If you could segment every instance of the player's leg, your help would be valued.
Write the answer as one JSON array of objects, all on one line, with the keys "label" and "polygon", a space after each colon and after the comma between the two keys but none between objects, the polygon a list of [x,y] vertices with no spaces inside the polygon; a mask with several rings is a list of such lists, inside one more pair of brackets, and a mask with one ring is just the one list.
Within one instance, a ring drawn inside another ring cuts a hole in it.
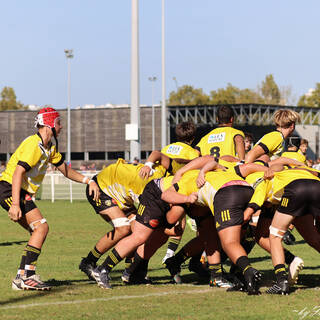
[{"label": "player's leg", "polygon": [[93,195],[88,194],[88,187],[87,190],[87,198],[90,203],[94,209],[96,213],[100,215],[104,221],[110,223],[113,229],[101,237],[96,244],[85,257],[80,261],[79,269],[87,275],[89,279],[94,280],[92,272],[101,256],[111,248],[121,239],[126,236],[131,232],[129,220],[123,212],[117,205],[115,201],[107,195],[101,191],[100,197],[99,201],[93,201]]},{"label": "player's leg", "polygon": [[36,267],[38,258],[41,252],[41,249],[44,242],[48,233],[49,229],[46,219],[45,220],[37,207],[29,211],[23,216],[19,222],[24,228],[27,224],[31,228],[32,232],[29,240],[26,246],[22,255],[17,277],[14,280],[12,284],[13,289],[36,290],[49,290],[50,286],[43,282],[37,274],[36,276]]},{"label": "player's leg", "polygon": [[289,284],[287,278],[287,274],[285,268],[285,257],[284,250],[282,244],[282,238],[290,224],[293,222],[294,218],[293,216],[276,211],[270,227],[270,241],[272,261],[276,278],[276,284],[267,290],[267,293],[288,294],[289,292]]},{"label": "player's leg", "polygon": [[136,221],[134,231],[128,236],[120,240],[117,244],[112,250],[109,254],[105,260],[100,266],[95,268],[92,273],[93,276],[101,288],[108,289],[112,287],[109,282],[110,278],[109,274],[111,271],[122,259],[135,250],[142,244],[146,242],[153,232],[153,229],[146,226]]}]

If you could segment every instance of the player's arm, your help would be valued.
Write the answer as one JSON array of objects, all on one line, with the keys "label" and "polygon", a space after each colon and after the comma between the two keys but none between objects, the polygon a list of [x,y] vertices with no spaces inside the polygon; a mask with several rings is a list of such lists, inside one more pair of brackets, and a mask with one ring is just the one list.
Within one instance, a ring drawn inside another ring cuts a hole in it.
[{"label": "player's arm", "polygon": [[149,156],[145,163],[145,165],[141,168],[139,172],[139,176],[143,179],[147,179],[151,176],[152,176],[154,172],[153,167],[154,163],[159,162],[160,162],[161,165],[167,169],[170,167],[171,160],[170,158],[159,151],[158,150],[154,150]]},{"label": "player's arm", "polygon": [[184,166],[177,171],[172,182],[173,184],[179,181],[183,175],[185,173],[190,170],[193,170],[200,169],[205,166],[208,162],[215,161],[213,156],[207,155],[205,156],[199,157],[195,159],[194,159]]},{"label": "player's arm", "polygon": [[247,163],[251,163],[255,161],[256,159],[265,154],[265,150],[260,145],[256,145],[246,154],[245,159],[245,160]]},{"label": "player's arm", "polygon": [[25,174],[26,170],[23,166],[17,165],[12,178],[12,204],[9,210],[9,215],[10,219],[16,222],[16,221],[20,220],[22,216],[22,212],[20,206],[20,194],[22,182],[23,175]]},{"label": "player's arm", "polygon": [[98,185],[92,180],[73,169],[67,166],[68,165],[64,162],[59,166],[57,166],[57,169],[67,178],[73,181],[81,183],[88,184],[89,186],[89,195],[93,194],[93,200],[96,201],[100,198],[99,197],[100,193]]},{"label": "player's arm", "polygon": [[276,159],[269,162],[268,164],[269,166],[276,165],[285,165],[292,166],[304,166],[306,165],[302,162],[298,161],[297,160],[285,157],[280,157]]},{"label": "player's arm", "polygon": [[189,195],[186,195],[176,192],[174,187],[173,186],[171,187],[163,192],[162,191],[161,198],[161,199],[171,204],[178,204],[191,203],[195,203],[198,197],[198,196],[197,192],[193,192]]},{"label": "player's arm", "polygon": [[242,177],[244,178],[248,176],[250,174],[256,172],[267,172],[269,168],[265,166],[259,164],[253,163],[247,163],[245,164],[239,165],[238,168]]},{"label": "player's arm", "polygon": [[239,134],[235,136],[234,139],[236,153],[241,161],[245,159],[245,152],[244,137]]},{"label": "player's arm", "polygon": [[185,214],[185,211],[183,207],[181,206],[177,206],[173,205],[169,211],[167,212],[166,217],[167,222],[172,225],[176,224]]}]

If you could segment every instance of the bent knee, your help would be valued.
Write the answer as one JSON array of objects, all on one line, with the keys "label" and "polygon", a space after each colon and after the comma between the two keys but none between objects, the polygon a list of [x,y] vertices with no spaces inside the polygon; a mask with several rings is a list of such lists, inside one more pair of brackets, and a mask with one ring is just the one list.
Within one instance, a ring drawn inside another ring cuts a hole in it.
[{"label": "bent knee", "polygon": [[131,232],[131,227],[129,226],[123,226],[119,227],[115,227],[115,232],[122,238],[130,234]]}]

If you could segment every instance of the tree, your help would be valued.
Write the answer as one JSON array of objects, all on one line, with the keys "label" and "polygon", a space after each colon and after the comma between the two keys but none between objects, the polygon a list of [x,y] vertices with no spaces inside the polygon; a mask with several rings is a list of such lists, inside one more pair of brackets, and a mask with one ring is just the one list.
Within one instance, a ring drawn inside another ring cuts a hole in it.
[{"label": "tree", "polygon": [[1,91],[0,110],[11,110],[26,109],[26,108],[23,104],[18,101],[17,100],[15,92],[13,88],[9,87],[4,87],[2,91]]},{"label": "tree", "polygon": [[275,82],[272,74],[270,74],[266,76],[265,81],[262,81],[262,84],[260,90],[265,103],[268,104],[279,104],[280,100],[280,91],[276,83]]},{"label": "tree", "polygon": [[229,83],[226,89],[221,88],[216,91],[210,91],[211,97],[210,103],[215,104],[233,104],[256,103],[263,103],[263,100],[260,95],[256,92],[250,89],[240,89],[236,87]]},{"label": "tree", "polygon": [[226,89],[222,88],[221,88],[216,91],[214,90],[210,92],[211,100],[210,98],[210,103],[215,104],[235,104],[236,102],[236,98],[239,93],[239,89],[233,86],[229,83],[228,84]]},{"label": "tree", "polygon": [[178,88],[177,92],[173,91],[169,94],[168,105],[199,105],[208,104],[210,100],[209,96],[204,93],[202,89],[198,89],[193,87],[189,85],[185,85]]},{"label": "tree", "polygon": [[298,106],[304,106],[315,107],[319,108],[320,106],[320,83],[316,83],[316,87],[314,90],[310,90],[309,93],[302,96],[300,98],[298,102]]}]

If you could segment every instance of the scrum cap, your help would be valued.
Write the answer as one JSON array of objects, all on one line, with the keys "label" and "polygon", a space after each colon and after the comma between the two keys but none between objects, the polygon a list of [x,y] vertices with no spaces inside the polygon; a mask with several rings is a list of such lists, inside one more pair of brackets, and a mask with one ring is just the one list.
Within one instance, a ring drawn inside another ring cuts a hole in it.
[{"label": "scrum cap", "polygon": [[49,107],[45,107],[41,109],[40,109],[35,119],[35,128],[38,125],[46,126],[52,129],[55,128],[56,120],[56,119],[60,118],[60,114],[53,108]]}]

